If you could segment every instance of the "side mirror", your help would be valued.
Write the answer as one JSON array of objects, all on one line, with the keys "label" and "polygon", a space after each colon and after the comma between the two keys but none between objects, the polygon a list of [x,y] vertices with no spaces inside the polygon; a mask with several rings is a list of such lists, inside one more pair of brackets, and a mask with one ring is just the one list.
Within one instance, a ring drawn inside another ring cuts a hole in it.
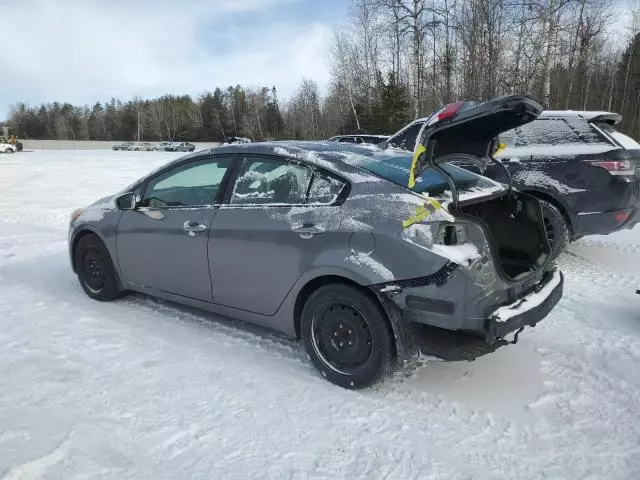
[{"label": "side mirror", "polygon": [[131,210],[135,209],[137,205],[136,196],[134,192],[128,192],[116,198],[115,201],[117,208],[124,211]]}]

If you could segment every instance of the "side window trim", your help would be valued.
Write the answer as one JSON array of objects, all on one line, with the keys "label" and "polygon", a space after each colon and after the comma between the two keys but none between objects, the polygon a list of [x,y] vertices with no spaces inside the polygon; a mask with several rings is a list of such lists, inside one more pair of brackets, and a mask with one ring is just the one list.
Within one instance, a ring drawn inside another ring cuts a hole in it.
[{"label": "side window trim", "polygon": [[142,206],[136,208],[136,211],[149,211],[150,209],[157,210],[178,210],[200,208],[212,208],[219,207],[222,203],[223,196],[227,188],[232,171],[235,170],[237,163],[237,154],[224,154],[214,155],[209,154],[188,159],[182,162],[168,166],[147,178],[135,189],[139,191],[138,196],[141,202],[144,198],[150,183],[157,178],[176,169],[181,168],[196,163],[218,160],[224,158],[229,158],[231,162],[231,166],[226,170],[215,197],[214,203],[202,205],[155,207]]},{"label": "side window trim", "polygon": [[[257,159],[262,158],[266,161],[277,161],[295,165],[299,165],[310,169],[312,173],[305,197],[305,203],[291,204],[277,204],[277,208],[302,206],[309,207],[317,207],[338,206],[342,205],[348,196],[351,190],[351,184],[348,180],[341,176],[314,164],[294,157],[289,156],[264,154],[236,154],[233,162],[233,166],[227,171],[228,177],[226,180],[225,190],[222,198],[219,204],[227,208],[273,208],[274,204],[232,204],[230,202],[234,187],[239,175],[245,155],[249,155]],[[308,204],[308,198],[314,176],[317,173],[331,177],[343,183],[344,185],[336,199],[332,204]]]}]

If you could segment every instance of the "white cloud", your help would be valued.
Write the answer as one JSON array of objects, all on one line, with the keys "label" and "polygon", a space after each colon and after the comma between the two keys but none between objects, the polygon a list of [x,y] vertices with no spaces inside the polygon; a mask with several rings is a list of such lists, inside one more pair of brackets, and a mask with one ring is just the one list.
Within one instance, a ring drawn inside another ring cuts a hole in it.
[{"label": "white cloud", "polygon": [[[129,99],[136,95],[150,97],[167,93],[199,93],[205,90],[231,85],[276,86],[283,96],[289,96],[304,77],[316,79],[321,86],[327,83],[326,53],[330,37],[330,27],[319,23],[298,23],[284,16],[277,22],[260,22],[261,14],[289,0],[246,0],[192,1],[183,6],[179,1],[121,0],[37,0],[0,3],[2,45],[9,48],[11,60],[0,63],[0,119],[6,114],[9,106],[19,101],[30,103],[58,101],[86,104],[106,100],[112,96]],[[220,27],[225,27],[223,41],[215,34]],[[211,42],[221,41],[219,48]]]}]

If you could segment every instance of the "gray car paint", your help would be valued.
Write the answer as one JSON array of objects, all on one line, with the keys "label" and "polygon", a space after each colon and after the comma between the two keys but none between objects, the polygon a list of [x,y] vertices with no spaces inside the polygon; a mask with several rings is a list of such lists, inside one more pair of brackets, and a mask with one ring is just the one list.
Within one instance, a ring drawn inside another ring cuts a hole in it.
[{"label": "gray car paint", "polygon": [[[542,269],[523,282],[509,282],[499,278],[492,266],[487,242],[479,227],[471,224],[470,242],[488,259],[483,271],[472,271],[464,264],[444,276],[445,289],[438,282],[451,259],[431,252],[429,237],[420,242],[407,240],[402,220],[414,214],[416,208],[424,203],[424,198],[348,163],[349,155],[385,156],[379,149],[320,143],[283,143],[274,142],[223,146],[176,160],[164,168],[201,156],[224,154],[263,154],[288,158],[337,173],[350,185],[351,192],[341,206],[309,206],[242,208],[223,206],[188,214],[212,225],[208,235],[208,255],[201,247],[207,233],[196,239],[198,247],[193,249],[194,240],[179,228],[185,216],[171,215],[161,219],[150,218],[147,212],[121,212],[115,207],[114,197],[103,199],[85,210],[70,226],[70,251],[81,234],[92,232],[102,239],[114,261],[121,284],[126,288],[266,326],[291,335],[296,335],[295,317],[298,295],[309,282],[328,276],[337,276],[374,289],[392,317],[402,318],[389,309],[406,309],[406,298],[412,293],[454,303],[455,315],[424,315],[419,312],[407,312],[407,319],[448,328],[480,331],[484,328],[488,305],[494,305],[523,290],[542,278]],[[376,286],[388,286],[401,280],[434,277],[433,283],[388,294]],[[306,239],[294,231],[295,227],[307,223],[321,226],[325,232]],[[425,225],[435,236],[444,211],[431,217]],[[206,264],[211,268],[213,302],[207,292]],[[146,177],[125,189],[141,195]],[[155,240],[157,235],[174,237],[170,240]],[[398,325],[394,325],[394,333],[399,337]],[[159,226],[167,220],[167,229]]]}]

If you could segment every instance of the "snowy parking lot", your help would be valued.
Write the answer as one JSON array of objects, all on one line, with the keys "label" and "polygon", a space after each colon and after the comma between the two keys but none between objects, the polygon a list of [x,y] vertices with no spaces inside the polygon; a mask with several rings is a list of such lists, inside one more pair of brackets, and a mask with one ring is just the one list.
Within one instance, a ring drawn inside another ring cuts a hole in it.
[{"label": "snowy parking lot", "polygon": [[399,373],[371,390],[345,391],[325,381],[309,363],[300,344],[258,328],[134,294],[107,305],[90,300],[82,291],[70,269],[67,251],[67,225],[70,211],[125,187],[128,183],[179,154],[159,152],[37,151],[0,156],[0,480],[66,479],[357,479],[640,479],[640,294],[640,229],[579,241],[559,260],[566,279],[564,299],[536,329],[525,329],[518,343],[472,362],[446,362],[426,359],[414,370]]}]

